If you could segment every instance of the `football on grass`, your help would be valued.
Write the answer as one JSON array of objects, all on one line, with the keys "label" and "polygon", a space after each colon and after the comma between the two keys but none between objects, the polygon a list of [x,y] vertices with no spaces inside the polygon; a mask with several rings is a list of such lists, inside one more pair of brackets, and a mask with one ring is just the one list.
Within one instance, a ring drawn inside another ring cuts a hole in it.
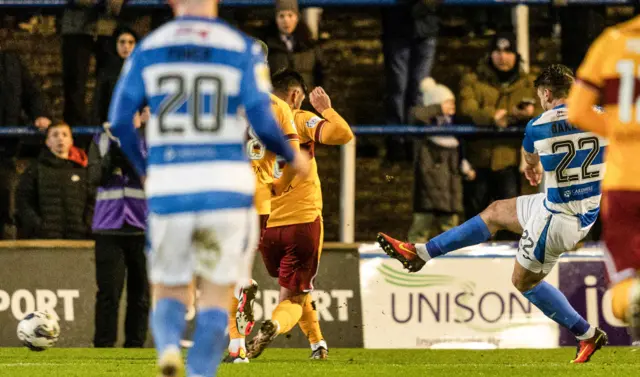
[{"label": "football on grass", "polygon": [[58,340],[60,332],[58,320],[48,313],[37,311],[27,315],[19,323],[17,329],[17,335],[21,342],[32,351],[42,351],[47,349],[53,347]]}]

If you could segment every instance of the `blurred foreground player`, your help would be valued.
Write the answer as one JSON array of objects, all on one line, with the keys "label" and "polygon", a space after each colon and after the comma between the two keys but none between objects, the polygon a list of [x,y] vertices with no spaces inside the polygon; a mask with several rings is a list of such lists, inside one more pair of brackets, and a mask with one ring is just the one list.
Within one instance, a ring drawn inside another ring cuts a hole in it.
[{"label": "blurred foreground player", "polygon": [[[170,377],[181,374],[182,364],[179,344],[186,325],[185,314],[189,296],[188,286],[195,275],[200,281],[200,294],[197,305],[196,330],[187,360],[187,376],[208,377],[215,375],[226,341],[229,299],[237,282],[248,278],[258,235],[258,222],[254,206],[255,178],[245,152],[246,123],[239,110],[244,108],[253,130],[267,147],[290,162],[297,173],[306,174],[309,168],[305,157],[292,151],[273,119],[268,92],[271,88],[268,72],[260,47],[249,38],[217,18],[217,0],[170,0],[176,19],[162,26],[148,36],[125,63],[110,106],[109,119],[113,135],[118,138],[122,149],[142,178],[148,203],[149,276],[156,302],[150,320],[157,352],[159,376]],[[151,107],[151,116],[146,129],[146,141],[149,149],[147,162],[141,155],[135,130],[132,124],[133,114],[146,103]]]},{"label": "blurred foreground player", "polygon": [[260,243],[260,251],[269,275],[277,279],[280,286],[280,302],[272,313],[271,320],[267,320],[263,323],[259,332],[248,345],[248,358],[257,358],[277,335],[287,333],[297,324],[309,340],[312,348],[311,359],[327,359],[328,348],[320,330],[317,313],[310,292],[314,289],[313,281],[317,273],[323,242],[322,194],[315,156],[315,144],[341,145],[349,142],[354,137],[349,125],[331,106],[331,100],[321,87],[315,88],[310,94],[310,102],[322,118],[311,112],[300,110],[307,92],[306,86],[300,74],[291,70],[283,70],[272,75],[274,94],[286,102],[294,111],[294,120],[300,140],[300,149],[307,152],[311,159],[311,173],[306,177],[296,177],[291,184],[283,188],[283,193],[271,199],[271,213]]},{"label": "blurred foreground player", "polygon": [[[612,311],[617,318],[629,324],[634,341],[640,344],[640,225],[640,165],[637,161],[640,150],[640,109],[638,105],[640,58],[640,16],[632,20],[609,28],[593,43],[577,74],[578,79],[569,96],[569,120],[577,126],[608,138],[610,145],[607,152],[607,170],[603,182],[603,224],[607,273],[613,290]],[[592,106],[600,102],[604,107],[604,113],[595,112]]]},{"label": "blurred foreground player", "polygon": [[607,343],[607,335],[601,330],[589,324],[571,305],[563,294],[555,287],[543,280],[552,269],[563,252],[573,250],[579,241],[585,237],[598,216],[601,196],[600,183],[604,169],[603,157],[606,141],[592,133],[575,129],[567,120],[566,98],[574,80],[572,72],[563,65],[551,65],[542,72],[535,82],[538,97],[545,112],[528,123],[523,142],[526,164],[525,175],[533,186],[540,184],[543,174],[545,179],[545,193],[523,196],[494,202],[482,212],[463,224],[432,239],[426,244],[413,244],[401,242],[383,234],[378,234],[378,241],[388,255],[400,261],[411,272],[419,271],[429,260],[461,248],[485,242],[498,230],[508,230],[522,235],[518,249],[511,282],[525,297],[548,317],[574,334],[579,342],[573,363],[587,363],[593,354]]}]

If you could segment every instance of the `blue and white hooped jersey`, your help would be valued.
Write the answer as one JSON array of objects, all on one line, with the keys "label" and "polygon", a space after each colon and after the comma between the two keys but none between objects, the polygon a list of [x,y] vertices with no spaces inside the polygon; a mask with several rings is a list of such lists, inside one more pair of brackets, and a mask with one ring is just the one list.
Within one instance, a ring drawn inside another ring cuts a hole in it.
[{"label": "blue and white hooped jersey", "polygon": [[[260,48],[252,39],[220,20],[195,17],[179,17],[157,29],[144,39],[125,63],[114,95],[130,99],[138,109],[145,103],[150,106],[151,116],[145,130],[148,149],[145,189],[151,212],[161,214],[252,207],[255,188],[255,179],[245,151],[245,137],[248,125],[241,111],[258,103],[269,103],[270,82],[269,73]],[[119,111],[112,106],[111,113],[117,118]]]},{"label": "blue and white hooped jersey", "polygon": [[523,142],[524,149],[529,153],[538,153],[544,170],[544,178],[546,194],[545,205],[550,212],[577,216],[580,220],[582,228],[589,226],[596,220],[599,211],[601,195],[601,182],[605,173],[604,157],[607,140],[593,133],[583,131],[567,123],[567,110],[565,105],[561,105],[531,120],[527,125]]}]

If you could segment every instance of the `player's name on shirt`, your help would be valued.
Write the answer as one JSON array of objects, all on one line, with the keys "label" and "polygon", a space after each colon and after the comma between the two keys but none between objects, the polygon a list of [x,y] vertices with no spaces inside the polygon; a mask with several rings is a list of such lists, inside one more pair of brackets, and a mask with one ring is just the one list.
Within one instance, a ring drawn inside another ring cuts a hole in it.
[{"label": "player's name on shirt", "polygon": [[570,132],[578,130],[577,129],[577,128],[570,124],[564,121],[562,122],[556,122],[552,124],[551,129],[552,133],[554,134]]}]

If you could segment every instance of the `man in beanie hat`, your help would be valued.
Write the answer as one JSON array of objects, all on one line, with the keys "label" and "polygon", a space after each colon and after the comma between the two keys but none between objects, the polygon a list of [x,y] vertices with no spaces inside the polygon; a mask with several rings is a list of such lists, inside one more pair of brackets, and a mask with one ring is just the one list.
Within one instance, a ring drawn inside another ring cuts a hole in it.
[{"label": "man in beanie hat", "polygon": [[[541,111],[534,100],[535,92],[532,78],[520,67],[521,57],[516,51],[516,38],[512,32],[500,32],[495,35],[490,45],[488,54],[479,63],[475,71],[464,75],[461,82],[460,101],[460,113],[470,118],[475,125],[504,128],[512,126],[523,125]],[[514,197],[519,194],[519,174],[518,169],[520,154],[520,146],[517,139],[493,138],[481,138],[469,142],[467,157],[476,170],[477,178],[465,187],[465,207],[467,218],[476,215],[492,201]]]},{"label": "man in beanie hat", "polygon": [[[460,157],[462,148],[459,141],[454,136],[432,136],[424,138],[415,144],[414,173],[413,221],[408,236],[410,242],[423,242],[459,224],[458,214],[462,212],[462,176],[470,180],[474,179],[475,173],[468,162]],[[456,117],[455,97],[449,88],[436,82],[431,78],[426,78],[419,84],[422,93],[423,105],[413,109],[412,114],[418,124],[437,125],[441,126],[453,124],[457,122],[465,123],[465,120]]]},{"label": "man in beanie hat", "polygon": [[311,87],[323,85],[323,71],[321,53],[320,49],[312,38],[311,32],[305,22],[300,22],[300,15],[297,0],[275,0],[275,22],[269,25],[265,31],[262,39],[267,45],[269,49],[269,67],[271,72],[276,72],[286,68],[295,70],[301,74],[305,82]]}]

